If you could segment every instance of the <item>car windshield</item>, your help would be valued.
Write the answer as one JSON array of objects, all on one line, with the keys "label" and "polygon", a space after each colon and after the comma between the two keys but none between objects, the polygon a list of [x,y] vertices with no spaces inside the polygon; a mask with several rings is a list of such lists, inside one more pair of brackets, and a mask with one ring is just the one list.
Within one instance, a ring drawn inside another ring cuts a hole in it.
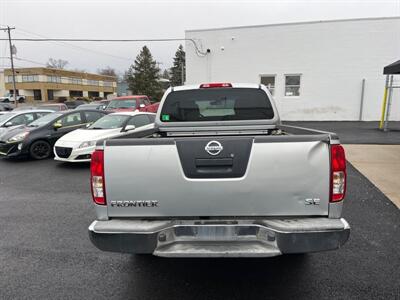
[{"label": "car windshield", "polygon": [[124,122],[131,116],[125,115],[108,115],[101,118],[91,125],[88,129],[112,129],[119,128],[123,127]]},{"label": "car windshield", "polygon": [[136,108],[136,100],[134,99],[127,99],[125,100],[113,100],[108,104],[107,109],[117,109],[132,108]]},{"label": "car windshield", "polygon": [[4,122],[5,121],[11,117],[16,115],[16,113],[7,113],[3,115],[0,115],[0,123]]},{"label": "car windshield", "polygon": [[63,115],[64,114],[58,113],[50,113],[45,116],[38,119],[34,121],[27,126],[32,127],[40,127],[46,125],[50,122]]},{"label": "car windshield", "polygon": [[55,111],[59,111],[60,110],[60,106],[56,105],[42,105],[41,104],[40,109],[46,109]]},{"label": "car windshield", "polygon": [[262,89],[246,88],[211,88],[209,89],[187,90],[172,92],[166,98],[162,108],[161,117],[161,122],[179,122],[202,121],[254,120],[261,119],[272,119],[274,115],[273,109],[266,93]]}]

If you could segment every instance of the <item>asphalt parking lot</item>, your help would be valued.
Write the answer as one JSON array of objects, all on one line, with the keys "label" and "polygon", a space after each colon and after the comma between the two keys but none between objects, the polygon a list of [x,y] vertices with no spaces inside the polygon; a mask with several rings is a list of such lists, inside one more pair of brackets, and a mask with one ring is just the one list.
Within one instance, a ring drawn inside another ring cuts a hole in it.
[{"label": "asphalt parking lot", "polygon": [[0,298],[5,299],[195,299],[256,299],[279,298],[318,299],[400,299],[400,212],[377,188],[349,164],[348,194],[345,204],[344,216],[352,226],[351,238],[344,247],[336,251],[298,256],[287,256],[265,259],[166,259],[149,256],[139,256],[101,252],[92,246],[87,235],[87,227],[94,218],[88,181],[89,173],[88,165],[67,165],[50,160],[42,161],[21,160],[17,161],[0,160]]}]

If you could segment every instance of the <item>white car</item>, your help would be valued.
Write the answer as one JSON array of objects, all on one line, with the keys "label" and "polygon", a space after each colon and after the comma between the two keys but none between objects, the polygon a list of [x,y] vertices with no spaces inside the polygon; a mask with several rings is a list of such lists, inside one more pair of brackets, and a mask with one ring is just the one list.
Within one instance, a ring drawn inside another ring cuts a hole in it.
[{"label": "white car", "polygon": [[136,112],[118,112],[106,115],[95,122],[87,128],[83,129],[78,129],[63,136],[55,143],[54,148],[55,160],[67,162],[89,162],[91,159],[91,155],[95,149],[97,141],[131,134],[132,132],[145,130],[154,128],[155,113],[151,113],[135,111]]},{"label": "white car", "polygon": [[29,110],[23,111],[24,110],[17,111],[13,111],[5,112],[4,114],[0,113],[0,134],[2,134],[6,131],[21,125],[26,125],[48,114],[52,113],[54,112],[50,110],[38,109],[33,110]]},{"label": "white car", "polygon": [[[15,96],[14,98],[13,94],[8,93],[1,97],[0,98],[0,102],[9,103],[14,103],[15,101]],[[25,96],[21,95],[17,95],[17,99],[19,103],[21,103],[25,102],[26,98]]]}]

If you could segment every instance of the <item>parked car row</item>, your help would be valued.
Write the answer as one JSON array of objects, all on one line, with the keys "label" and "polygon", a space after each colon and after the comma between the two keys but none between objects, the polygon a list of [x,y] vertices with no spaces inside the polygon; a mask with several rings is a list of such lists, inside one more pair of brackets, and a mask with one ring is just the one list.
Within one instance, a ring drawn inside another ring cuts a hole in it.
[{"label": "parked car row", "polygon": [[0,103],[0,111],[24,110],[45,109],[56,111],[65,111],[71,109],[91,109],[113,111],[133,111],[137,110],[145,112],[156,112],[158,108],[159,103],[152,104],[147,96],[143,95],[135,95],[129,96],[117,97],[111,100],[102,100],[91,102],[89,103],[83,100],[79,100],[67,101],[63,103],[45,103],[40,105],[39,107],[35,106],[24,106],[13,109],[13,107],[8,103]]},{"label": "parked car row", "polygon": [[141,129],[151,129],[156,114],[136,111],[130,112],[121,112],[111,113],[107,111],[92,109],[80,109],[78,110],[59,111],[55,112],[48,110],[33,110],[12,112],[0,115],[0,156],[9,158],[13,157],[26,156],[39,160],[48,158],[54,153],[56,161],[81,162],[90,161],[91,155],[94,150],[97,141],[125,135],[130,133],[141,127]]},{"label": "parked car row", "polygon": [[30,106],[19,107],[11,111],[6,109],[13,108],[3,104],[4,112],[0,116],[0,156],[7,157],[29,156],[34,159],[44,159],[49,157],[54,153],[55,159],[60,161],[77,162],[90,161],[91,155],[94,150],[97,141],[127,135],[139,128],[144,130],[152,128],[159,103],[152,104],[147,96],[141,95],[118,97],[111,100],[104,100],[88,103],[82,100],[70,101],[63,103],[47,103],[38,107]]}]

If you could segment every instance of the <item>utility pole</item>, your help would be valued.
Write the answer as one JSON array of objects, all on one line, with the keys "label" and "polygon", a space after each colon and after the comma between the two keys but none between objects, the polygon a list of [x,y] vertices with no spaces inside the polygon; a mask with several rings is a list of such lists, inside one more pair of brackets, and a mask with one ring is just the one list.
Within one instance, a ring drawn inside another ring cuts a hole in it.
[{"label": "utility pole", "polygon": [[6,31],[8,32],[8,36],[10,52],[11,67],[12,71],[13,85],[13,94],[15,105],[16,108],[18,106],[18,102],[16,92],[16,87],[15,72],[13,58],[13,48],[11,40],[11,30],[13,30],[16,28],[7,26],[6,28],[0,28],[0,30]]}]

